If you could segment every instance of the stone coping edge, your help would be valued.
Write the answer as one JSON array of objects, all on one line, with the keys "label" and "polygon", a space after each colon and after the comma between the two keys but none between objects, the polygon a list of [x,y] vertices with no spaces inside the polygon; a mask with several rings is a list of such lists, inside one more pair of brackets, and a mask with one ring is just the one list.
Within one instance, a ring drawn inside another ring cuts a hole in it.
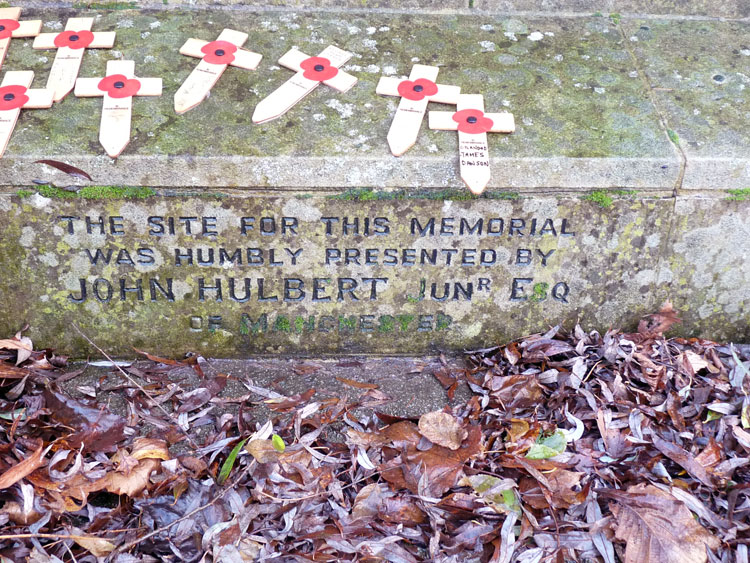
[{"label": "stone coping edge", "polygon": [[[58,185],[88,185],[87,181],[73,178],[35,161],[44,158],[60,160],[86,171],[96,183],[152,187],[277,188],[323,190],[334,188],[463,188],[455,157],[416,158],[342,157],[321,157],[161,156],[126,155],[113,160],[106,156],[56,155],[20,156],[7,153],[0,162],[0,185],[11,186],[32,185],[34,181],[53,182]],[[576,158],[556,157],[520,158],[492,158],[493,177],[487,189],[560,188],[575,190],[618,188],[645,190],[674,189],[680,176],[680,161],[676,158]],[[714,178],[711,186],[724,187]]]}]

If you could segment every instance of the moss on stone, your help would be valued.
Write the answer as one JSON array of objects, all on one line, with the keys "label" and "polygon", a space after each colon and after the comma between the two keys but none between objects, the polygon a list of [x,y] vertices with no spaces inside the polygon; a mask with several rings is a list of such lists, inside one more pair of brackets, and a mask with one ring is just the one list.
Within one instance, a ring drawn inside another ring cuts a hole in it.
[{"label": "moss on stone", "polygon": [[59,199],[73,199],[77,197],[77,193],[69,191],[50,185],[42,185],[37,188],[38,193],[43,196],[48,198]]},{"label": "moss on stone", "polygon": [[727,199],[731,201],[745,201],[750,199],[750,188],[744,188],[742,189],[731,189],[726,191],[731,195]]},{"label": "moss on stone", "polygon": [[88,199],[144,199],[155,195],[156,193],[154,189],[147,187],[113,186],[85,186],[77,193],[81,198]]},{"label": "moss on stone", "polygon": [[609,16],[610,20],[617,26],[620,22],[622,17],[620,13],[611,13]]},{"label": "moss on stone", "polygon": [[613,196],[622,196],[633,195],[638,192],[635,190],[630,190],[618,189],[616,190],[596,190],[587,195],[582,197],[582,199],[596,204],[603,209],[607,209],[613,206]]},{"label": "moss on stone", "polygon": [[[78,198],[91,200],[112,199],[144,199],[155,195],[156,193],[154,189],[147,187],[115,186],[87,186],[82,188],[76,192],[70,191],[51,185],[42,185],[37,188],[38,193],[45,197],[56,199],[73,199]],[[27,197],[35,193],[30,190],[20,190],[16,193],[21,197]]]},{"label": "moss on stone", "polygon": [[547,297],[547,292],[549,288],[549,284],[545,282],[541,282],[535,284],[533,288],[533,294],[530,301],[539,302],[545,300]]}]

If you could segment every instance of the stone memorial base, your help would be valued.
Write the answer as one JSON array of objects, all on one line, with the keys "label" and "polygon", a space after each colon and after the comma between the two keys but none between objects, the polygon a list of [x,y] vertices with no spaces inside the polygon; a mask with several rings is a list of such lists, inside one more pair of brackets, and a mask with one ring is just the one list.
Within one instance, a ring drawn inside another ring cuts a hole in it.
[{"label": "stone memorial base", "polygon": [[[169,356],[190,350],[213,356],[238,357],[259,354],[420,354],[490,345],[577,320],[589,328],[634,327],[638,319],[670,299],[683,320],[676,334],[750,341],[750,112],[750,47],[742,44],[750,29],[737,14],[694,14],[666,18],[587,12],[558,14],[498,12],[491,2],[482,2],[481,10],[460,5],[439,13],[331,9],[325,13],[232,6],[211,10],[149,4],[148,9],[50,8],[22,1],[24,16],[43,19],[46,31],[58,29],[69,16],[96,15],[95,29],[118,31],[114,50],[87,51],[80,76],[100,76],[110,58],[133,58],[141,74],[164,78],[164,97],[134,104],[132,142],[116,161],[106,156],[97,141],[101,101],[68,98],[51,109],[23,113],[0,165],[0,331],[9,336],[27,323],[34,344],[83,358],[93,350],[72,326],[76,325],[112,355],[132,355],[133,346]],[[401,159],[390,155],[385,138],[398,101],[374,94],[379,76],[406,76],[414,62],[441,66],[439,82],[460,85],[465,93],[483,93],[487,111],[513,111],[518,127],[513,135],[489,138],[493,180],[483,197],[471,197],[458,176],[457,134],[422,128],[417,144]],[[253,126],[250,117],[256,104],[291,76],[275,62],[292,46],[314,53],[332,43],[355,54],[343,69],[360,79],[345,95],[322,86],[278,120]],[[181,116],[173,111],[173,94],[197,63],[177,51],[187,37],[213,38],[226,26],[250,33],[246,47],[265,55],[257,71],[229,68],[201,105]],[[3,70],[35,70],[38,88],[45,83],[52,59],[14,38]],[[60,160],[89,172],[94,182],[73,178],[35,160]]]}]

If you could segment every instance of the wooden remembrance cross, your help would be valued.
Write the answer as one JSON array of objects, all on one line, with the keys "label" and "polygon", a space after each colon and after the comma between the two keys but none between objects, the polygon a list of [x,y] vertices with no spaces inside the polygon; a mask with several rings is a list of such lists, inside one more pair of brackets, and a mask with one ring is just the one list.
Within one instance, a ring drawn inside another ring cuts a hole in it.
[{"label": "wooden remembrance cross", "polygon": [[53,104],[53,91],[45,89],[29,89],[34,77],[34,71],[7,71],[0,86],[0,157],[4,153],[20,113],[21,109],[27,109],[50,108]]},{"label": "wooden remembrance cross", "polygon": [[57,49],[57,53],[50,72],[46,88],[54,91],[54,102],[62,100],[74,88],[84,54],[86,48],[111,48],[114,44],[116,32],[91,32],[95,18],[68,18],[64,32],[58,33],[43,33],[34,38],[33,49]]},{"label": "wooden remembrance cross", "polygon": [[240,48],[248,38],[249,34],[229,29],[224,29],[216,41],[209,42],[196,39],[188,39],[179,51],[181,54],[202,59],[175,94],[174,103],[175,110],[179,115],[199,105],[209,94],[211,89],[219,79],[228,65],[249,70],[255,70],[262,59],[262,55]]},{"label": "wooden remembrance cross", "polygon": [[138,78],[134,77],[135,62],[112,60],[107,62],[107,70],[105,78],[79,78],[76,83],[74,92],[77,97],[90,97],[103,96],[103,104],[99,138],[100,142],[109,156],[115,158],[121,153],[130,141],[131,123],[133,96],[160,96],[162,92],[162,78]]},{"label": "wooden remembrance cross", "polygon": [[0,68],[1,68],[10,44],[11,38],[32,37],[38,35],[41,29],[42,21],[38,20],[18,21],[20,17],[21,8],[16,7],[14,8],[0,8]]},{"label": "wooden remembrance cross", "polygon": [[461,87],[435,84],[439,70],[439,67],[415,64],[412,68],[408,81],[393,77],[381,77],[376,89],[376,94],[392,96],[401,96],[398,108],[391,125],[387,138],[393,156],[401,156],[415,144],[428,103],[433,102],[457,105]]},{"label": "wooden remembrance cross", "polygon": [[429,129],[458,131],[459,147],[460,176],[472,193],[479,194],[483,192],[489,182],[491,175],[489,153],[486,133],[512,133],[515,129],[514,116],[509,113],[484,113],[484,101],[482,95],[460,94],[456,113],[437,111],[429,111]]},{"label": "wooden remembrance cross", "polygon": [[263,123],[280,117],[316,88],[321,82],[343,93],[352,88],[357,82],[357,78],[339,69],[344,64],[351,58],[352,54],[334,46],[328,46],[316,57],[310,57],[295,49],[289,51],[278,60],[279,64],[296,72],[295,76],[290,79],[260,102],[255,109],[252,118],[253,123]]}]

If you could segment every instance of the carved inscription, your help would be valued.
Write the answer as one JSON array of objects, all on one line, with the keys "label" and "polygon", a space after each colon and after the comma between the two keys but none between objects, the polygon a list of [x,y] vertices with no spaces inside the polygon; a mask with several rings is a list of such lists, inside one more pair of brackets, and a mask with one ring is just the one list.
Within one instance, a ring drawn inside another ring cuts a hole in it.
[{"label": "carved inscription", "polygon": [[[57,215],[54,227],[63,235],[83,242],[70,251],[87,270],[67,284],[67,301],[75,306],[127,304],[131,309],[156,303],[196,303],[196,313],[185,316],[185,329],[191,332],[225,330],[244,337],[273,332],[382,334],[392,332],[420,333],[451,330],[455,327],[452,309],[486,301],[535,304],[546,301],[567,305],[575,298],[569,280],[557,276],[566,237],[576,237],[575,227],[566,217],[469,215],[457,212],[443,215],[324,215],[314,218],[279,214],[145,215]],[[479,152],[462,152],[462,158],[484,158]],[[399,314],[399,308],[409,305],[419,313]]]}]

